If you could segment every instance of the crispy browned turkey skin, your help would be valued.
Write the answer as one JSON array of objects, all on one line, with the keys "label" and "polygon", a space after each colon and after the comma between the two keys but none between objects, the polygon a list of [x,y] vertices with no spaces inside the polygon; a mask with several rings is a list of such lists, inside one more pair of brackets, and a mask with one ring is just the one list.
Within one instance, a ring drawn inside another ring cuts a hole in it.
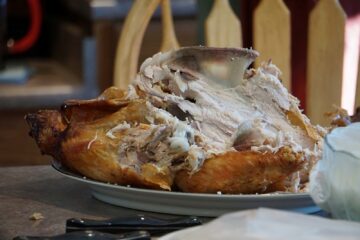
[{"label": "crispy browned turkey skin", "polygon": [[188,47],[174,51],[156,55],[146,60],[140,68],[140,72],[126,91],[110,88],[97,98],[90,100],[72,100],[65,102],[61,110],[44,110],[25,116],[30,128],[30,134],[36,141],[42,153],[50,155],[72,170],[90,178],[101,181],[155,189],[170,190],[176,187],[185,192],[224,193],[261,193],[273,191],[299,192],[307,181],[309,172],[321,153],[320,141],[324,132],[321,128],[313,126],[305,115],[298,109],[298,100],[289,94],[278,79],[279,71],[273,64],[267,63],[257,69],[246,70],[259,53],[248,49],[231,49],[196,47]]}]

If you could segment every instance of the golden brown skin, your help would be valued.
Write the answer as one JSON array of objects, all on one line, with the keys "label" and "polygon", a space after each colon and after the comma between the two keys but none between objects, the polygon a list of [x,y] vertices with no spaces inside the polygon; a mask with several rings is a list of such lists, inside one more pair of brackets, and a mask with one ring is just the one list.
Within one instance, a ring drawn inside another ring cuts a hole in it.
[{"label": "golden brown skin", "polygon": [[[292,173],[299,170],[304,162],[302,154],[297,154],[287,147],[283,147],[276,153],[263,153],[251,151],[244,151],[240,152],[232,151],[216,157],[206,160],[203,166],[198,172],[191,174],[185,171],[180,171],[176,176],[175,181],[177,185],[181,190],[186,192],[211,193],[215,193],[219,192],[227,194],[232,193],[232,194],[243,193],[247,194],[254,193],[262,193],[267,192],[269,186],[275,183],[283,181]],[[274,191],[281,189],[272,189]]]},{"label": "golden brown skin", "polygon": [[[172,184],[172,179],[167,169],[159,171],[151,164],[145,164],[141,166],[140,172],[135,171],[133,168],[126,168],[121,166],[118,161],[119,157],[118,149],[121,142],[122,137],[119,133],[116,139],[111,139],[106,136],[106,132],[117,125],[125,121],[130,122],[146,123],[146,119],[144,118],[147,114],[144,102],[140,101],[136,101],[129,104],[129,105],[114,113],[93,121],[85,122],[74,122],[68,130],[66,138],[62,143],[61,146],[63,156],[62,163],[66,166],[90,178],[101,181],[141,187],[169,190]],[[147,125],[143,124],[138,127],[146,129]]]},{"label": "golden brown skin", "polygon": [[25,119],[28,123],[30,127],[29,135],[35,139],[42,153],[50,155],[56,158],[60,157],[60,152],[58,147],[63,138],[63,133],[67,127],[67,123],[63,118],[61,112],[54,110],[41,110],[36,113],[28,114],[25,117]]},{"label": "golden brown skin", "polygon": [[[140,173],[131,168],[124,168],[118,162],[118,145],[121,144],[121,137],[118,133],[117,139],[111,139],[106,136],[106,132],[118,124],[127,121],[127,122],[146,123],[145,117],[148,113],[143,100],[135,100],[131,102],[123,100],[124,92],[116,88],[108,88],[98,99],[86,100],[74,100],[66,101],[62,107],[61,111],[53,110],[42,110],[25,116],[25,119],[28,123],[30,127],[30,136],[35,139],[42,153],[50,155],[67,167],[71,170],[93,179],[101,181],[148,188],[170,190],[173,178],[168,169],[163,169],[160,171],[150,163],[141,165]],[[146,128],[147,124],[142,124],[140,128]]]}]

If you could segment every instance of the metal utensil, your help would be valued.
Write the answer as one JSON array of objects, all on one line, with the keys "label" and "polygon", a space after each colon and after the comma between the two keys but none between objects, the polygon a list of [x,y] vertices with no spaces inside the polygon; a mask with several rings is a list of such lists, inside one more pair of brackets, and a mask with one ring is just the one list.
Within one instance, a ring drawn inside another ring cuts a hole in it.
[{"label": "metal utensil", "polygon": [[148,232],[144,231],[137,231],[119,234],[114,234],[104,233],[93,231],[87,230],[89,231],[80,231],[68,233],[63,234],[54,236],[19,236],[14,238],[13,240],[151,240],[150,235]]}]

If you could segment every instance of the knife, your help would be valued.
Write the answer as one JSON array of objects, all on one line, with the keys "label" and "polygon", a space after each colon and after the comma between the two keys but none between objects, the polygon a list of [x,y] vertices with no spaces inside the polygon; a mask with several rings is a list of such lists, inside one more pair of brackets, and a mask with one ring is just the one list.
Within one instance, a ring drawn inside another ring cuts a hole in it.
[{"label": "knife", "polygon": [[151,240],[150,235],[148,232],[144,231],[137,231],[113,235],[115,234],[104,233],[93,231],[79,231],[75,232],[67,233],[63,234],[54,236],[19,236],[14,238],[13,240]]},{"label": "knife", "polygon": [[152,234],[164,233],[182,229],[185,228],[200,225],[203,223],[199,218],[194,216],[175,218],[168,219],[149,216],[141,215],[136,215],[136,216],[117,218],[103,220],[81,219],[77,219],[73,218],[67,220],[66,225],[66,231],[69,232],[76,231],[91,230],[103,232],[118,233],[130,231],[138,231],[142,230],[150,232]]}]

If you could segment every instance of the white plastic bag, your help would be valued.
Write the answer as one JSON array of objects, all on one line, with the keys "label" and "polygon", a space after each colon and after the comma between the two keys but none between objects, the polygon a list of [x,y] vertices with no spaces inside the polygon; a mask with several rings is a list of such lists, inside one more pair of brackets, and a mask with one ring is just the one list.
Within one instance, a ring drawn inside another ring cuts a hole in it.
[{"label": "white plastic bag", "polygon": [[331,213],[334,218],[353,220],[360,221],[360,123],[355,123],[345,127],[336,128],[325,137],[323,155],[322,159],[317,163],[310,176],[310,193],[314,201],[323,209]]}]

